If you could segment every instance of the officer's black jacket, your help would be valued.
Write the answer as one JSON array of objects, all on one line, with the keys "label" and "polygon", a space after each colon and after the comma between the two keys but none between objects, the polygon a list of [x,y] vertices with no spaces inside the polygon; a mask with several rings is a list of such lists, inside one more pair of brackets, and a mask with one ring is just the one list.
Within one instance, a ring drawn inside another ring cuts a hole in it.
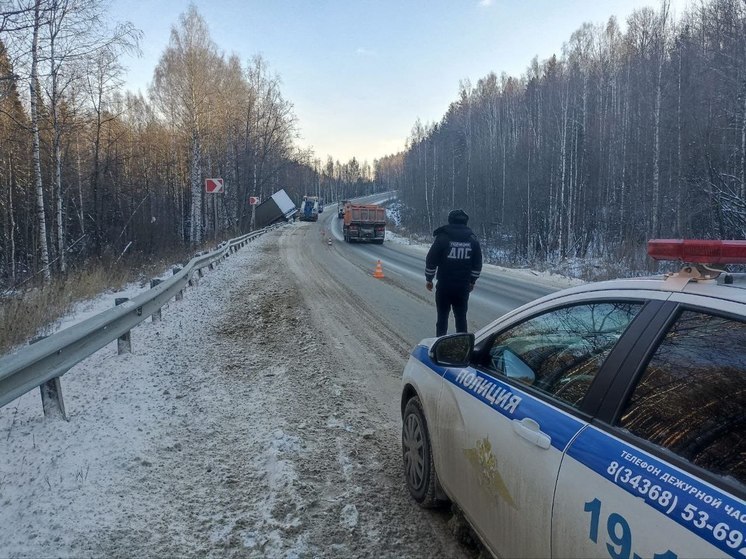
[{"label": "officer's black jacket", "polygon": [[442,226],[436,229],[433,234],[435,239],[427,255],[425,273],[426,281],[431,282],[436,274],[436,269],[439,286],[457,289],[466,289],[470,284],[474,284],[479,277],[482,266],[482,256],[480,244],[473,232],[467,225],[455,223]]}]

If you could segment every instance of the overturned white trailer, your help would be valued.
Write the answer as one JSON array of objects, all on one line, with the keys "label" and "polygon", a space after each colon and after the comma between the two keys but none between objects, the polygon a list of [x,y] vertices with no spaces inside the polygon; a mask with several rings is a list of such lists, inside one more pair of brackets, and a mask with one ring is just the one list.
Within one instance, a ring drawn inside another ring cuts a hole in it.
[{"label": "overturned white trailer", "polygon": [[255,220],[255,228],[261,228],[281,220],[290,221],[298,211],[295,205],[285,191],[282,188],[256,207]]}]

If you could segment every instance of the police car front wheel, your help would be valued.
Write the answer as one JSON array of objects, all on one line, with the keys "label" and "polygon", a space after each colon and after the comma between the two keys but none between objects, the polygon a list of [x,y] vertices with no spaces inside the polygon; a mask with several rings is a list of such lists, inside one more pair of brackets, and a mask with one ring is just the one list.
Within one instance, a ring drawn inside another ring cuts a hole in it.
[{"label": "police car front wheel", "polygon": [[418,397],[413,397],[408,401],[404,411],[402,433],[402,447],[404,470],[408,490],[417,503],[424,508],[431,508],[441,505],[442,501],[438,497],[438,483],[433,461],[429,435],[421,403]]}]

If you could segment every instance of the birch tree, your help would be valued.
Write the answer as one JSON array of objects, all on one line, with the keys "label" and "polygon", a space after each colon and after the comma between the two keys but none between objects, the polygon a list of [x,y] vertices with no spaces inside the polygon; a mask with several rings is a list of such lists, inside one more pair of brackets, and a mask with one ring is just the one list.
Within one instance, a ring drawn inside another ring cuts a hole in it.
[{"label": "birch tree", "polygon": [[400,186],[400,198],[416,212],[405,213],[405,226],[427,234],[422,218],[429,210],[433,216],[443,215],[448,207],[473,204],[473,227],[515,261],[534,256],[558,262],[565,258],[597,256],[638,268],[645,266],[644,241],[655,236],[743,237],[746,224],[746,84],[746,3],[741,0],[710,0],[698,3],[674,22],[667,0],[663,0],[659,12],[649,8],[633,11],[623,34],[612,16],[603,28],[585,24],[572,35],[562,55],[532,62],[523,77],[503,76],[495,93],[489,93],[490,75],[478,81],[476,88],[462,88],[438,124],[409,138],[405,152],[378,160],[375,180]]},{"label": "birch tree", "polygon": [[201,243],[203,234],[202,213],[202,145],[205,122],[212,107],[212,101],[216,94],[217,72],[222,60],[210,35],[205,21],[193,5],[180,17],[178,26],[172,28],[169,44],[161,57],[156,69],[151,93],[165,114],[173,112],[179,123],[179,130],[187,136],[190,149],[190,191],[189,238],[192,245]]},{"label": "birch tree", "polygon": [[[74,98],[68,95],[68,89],[81,78],[84,68],[84,63],[92,59],[99,61],[106,58],[111,61],[122,51],[137,51],[140,34],[130,23],[121,24],[112,29],[108,29],[103,12],[105,5],[102,0],[45,0],[47,17],[44,38],[45,64],[48,76],[46,89],[51,119],[52,135],[53,181],[52,188],[55,204],[57,252],[58,269],[63,273],[66,267],[65,220],[63,204],[65,186],[62,181],[62,162],[61,143],[67,127],[61,116],[62,103],[69,105]],[[121,67],[110,63],[109,68],[116,68],[115,75],[121,72]]]},{"label": "birch tree", "polygon": [[47,231],[45,211],[44,193],[42,177],[39,127],[39,81],[38,77],[39,55],[39,35],[43,22],[41,15],[41,0],[34,0],[31,51],[31,66],[29,80],[29,92],[31,112],[32,152],[36,197],[36,210],[38,229],[41,268],[44,280],[48,282],[51,277],[49,252],[47,241]]}]

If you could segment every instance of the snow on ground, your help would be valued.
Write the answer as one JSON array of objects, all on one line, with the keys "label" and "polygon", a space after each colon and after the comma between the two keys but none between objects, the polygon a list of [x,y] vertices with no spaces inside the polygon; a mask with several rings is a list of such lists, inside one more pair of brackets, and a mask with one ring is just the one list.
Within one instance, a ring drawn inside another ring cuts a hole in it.
[{"label": "snow on ground", "polygon": [[[70,327],[109,309],[110,307],[114,306],[116,298],[125,298],[132,299],[150,288],[149,284],[144,284],[141,282],[138,281],[130,283],[115,291],[106,291],[92,298],[76,302],[68,313],[48,328],[48,334],[50,335]],[[165,272],[158,277],[162,280],[168,279],[172,274],[171,272],[165,273]]]},{"label": "snow on ground", "polygon": [[[430,514],[419,510],[402,488],[397,422],[392,422],[359,383],[368,373],[369,359],[357,365],[347,357],[335,357],[339,346],[351,355],[384,354],[386,345],[369,347],[340,332],[334,338],[314,324],[302,283],[279,262],[277,242],[283,230],[272,231],[233,255],[185,292],[184,300],[166,305],[161,323],[144,322],[132,331],[133,354],[117,355],[114,341],[69,371],[61,380],[68,420],[44,420],[38,390],[33,390],[0,410],[0,557],[276,557],[463,556]],[[78,309],[83,314],[113,305],[113,293]]]},{"label": "snow on ground", "polygon": [[[263,472],[264,483],[277,488],[291,488],[295,474],[284,457],[297,451],[299,442],[273,423],[272,418],[255,417],[259,425],[234,425],[233,417],[265,407],[267,394],[212,380],[218,373],[217,351],[232,352],[223,344],[205,344],[240,281],[239,275],[251,274],[251,262],[265,241],[253,242],[201,280],[199,287],[186,291],[183,303],[172,302],[164,308],[162,323],[145,322],[132,331],[133,354],[117,356],[115,341],[62,376],[62,387],[69,421],[45,421],[36,389],[0,410],[0,459],[0,555],[14,557],[59,557],[151,555],[159,548],[167,554],[215,551],[205,541],[221,549],[237,534],[246,549],[271,550],[283,544],[272,530],[257,533],[253,528],[271,518],[274,501],[255,503],[255,519],[238,513],[241,503],[231,503],[230,493],[247,469]],[[106,294],[79,307],[78,314],[63,322],[69,325],[110,306],[116,294]],[[254,353],[243,349],[229,357],[232,369],[249,373],[261,347]],[[166,473],[174,478],[166,496],[156,481]],[[241,451],[240,455],[221,461],[218,443],[226,443],[227,452]],[[277,522],[278,528],[292,526],[297,520],[288,515]],[[264,370],[265,377],[282,374],[282,370]],[[134,296],[137,290],[133,285],[127,293]],[[300,552],[303,541],[293,543]],[[217,500],[226,506],[211,506]],[[258,426],[259,436],[251,434]]]}]

